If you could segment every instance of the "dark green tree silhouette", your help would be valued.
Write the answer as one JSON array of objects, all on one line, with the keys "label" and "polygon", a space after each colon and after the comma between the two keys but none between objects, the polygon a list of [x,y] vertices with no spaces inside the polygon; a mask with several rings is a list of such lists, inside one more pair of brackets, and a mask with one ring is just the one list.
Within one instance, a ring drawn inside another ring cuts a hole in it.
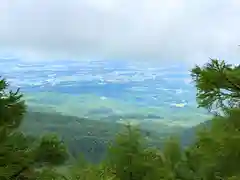
[{"label": "dark green tree silhouette", "polygon": [[36,151],[36,158],[38,161],[39,162],[44,163],[48,163],[54,165],[59,165],[64,163],[68,158],[69,157],[67,149],[63,142],[62,142],[56,134],[46,134],[40,139],[40,143]]},{"label": "dark green tree silhouette", "polygon": [[190,146],[186,152],[188,159],[188,164],[189,170],[192,170],[194,177],[206,180],[210,180],[225,179],[235,176],[239,176],[240,168],[240,148],[239,144],[240,136],[240,109],[230,109],[227,115],[223,117],[219,116],[214,117],[212,120],[211,128],[203,128],[198,131],[196,142]]},{"label": "dark green tree silhouette", "polygon": [[143,168],[141,165],[143,161],[142,155],[143,155],[144,150],[142,146],[143,146],[143,140],[141,137],[139,130],[135,129],[134,129],[129,125],[128,125],[123,133],[121,133],[117,136],[115,140],[114,145],[111,146],[109,150],[109,156],[112,168],[115,170],[116,176],[118,178],[121,180],[137,180],[143,179],[144,174]]},{"label": "dark green tree silhouette", "polygon": [[139,128],[134,126],[126,125],[124,130],[118,134],[114,142],[110,147],[108,156],[110,166],[114,173],[117,179],[122,180],[139,180],[156,179],[160,178],[163,172],[162,167],[164,163],[164,157],[161,152],[154,148],[147,148],[146,139],[142,135]]},{"label": "dark green tree silhouette", "polygon": [[211,59],[211,61],[202,67],[196,66],[191,70],[191,75],[196,85],[197,91],[197,101],[200,107],[206,108],[210,111],[212,111],[218,114],[222,112],[226,112],[226,109],[231,108],[240,108],[240,66],[235,66],[227,63],[221,60]]},{"label": "dark green tree silhouette", "polygon": [[27,169],[29,163],[29,157],[31,156],[30,149],[26,148],[28,143],[26,139],[23,134],[15,132],[15,131],[20,125],[23,118],[25,111],[26,113],[26,108],[24,100],[22,99],[23,95],[18,90],[14,92],[8,89],[9,85],[5,79],[1,79],[0,82],[0,178],[4,179],[8,179],[15,178],[15,176],[19,175],[21,171]]},{"label": "dark green tree silhouette", "polygon": [[[37,159],[40,151],[42,158],[47,158],[48,153],[51,153],[52,157],[48,157],[48,160],[52,162],[54,157],[55,162],[63,162],[63,153],[65,159],[67,158],[66,151],[56,138],[51,139],[44,138],[39,146],[35,140],[35,138],[28,136],[22,132],[19,131],[18,128],[21,124],[27,108],[23,99],[23,94],[20,93],[19,88],[14,92],[8,89],[9,85],[5,79],[0,79],[0,180],[11,180],[22,179],[27,180],[36,179],[38,174],[35,170],[35,164],[40,161],[42,162],[47,159]],[[43,145],[47,142],[54,143],[47,147]],[[58,156],[60,159],[56,160]]]},{"label": "dark green tree silhouette", "polygon": [[0,79],[0,127],[4,127],[9,129],[13,129],[17,128],[20,125],[24,115],[26,111],[26,106],[24,101],[22,97],[23,97],[23,94],[20,93],[18,88],[15,92],[11,90],[8,90],[9,85],[5,79]]}]

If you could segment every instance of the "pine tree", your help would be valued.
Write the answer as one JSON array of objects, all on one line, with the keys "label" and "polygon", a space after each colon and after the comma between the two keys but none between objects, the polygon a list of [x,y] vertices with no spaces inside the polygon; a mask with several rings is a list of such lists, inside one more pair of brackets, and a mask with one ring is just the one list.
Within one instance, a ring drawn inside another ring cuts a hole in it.
[{"label": "pine tree", "polygon": [[225,112],[229,108],[240,108],[240,66],[236,66],[229,64],[222,60],[211,59],[210,63],[206,63],[203,67],[197,66],[191,70],[191,75],[196,85],[197,91],[197,101],[200,107],[206,108],[210,111],[215,112],[215,114],[221,114],[221,112]]},{"label": "pine tree", "polygon": [[[35,163],[44,161],[47,157],[52,163],[60,162],[64,162],[67,158],[67,152],[65,148],[56,137],[49,136],[45,136],[38,147],[36,144],[35,138],[30,137],[19,131],[18,128],[21,124],[25,114],[27,108],[23,99],[23,94],[20,93],[19,88],[14,92],[8,89],[9,85],[5,79],[0,79],[0,180],[13,180],[20,179],[29,180],[33,179],[34,180],[37,178],[38,174],[35,170]],[[36,155],[41,155],[42,160]],[[47,156],[49,152],[52,156]],[[36,154],[40,152],[40,154]]]},{"label": "pine tree", "polygon": [[16,129],[20,125],[24,115],[26,111],[26,107],[25,102],[23,99],[23,94],[22,94],[18,91],[21,89],[17,89],[15,92],[11,90],[8,90],[9,85],[5,79],[0,79],[0,126],[1,128]]},{"label": "pine tree", "polygon": [[126,125],[124,130],[118,134],[114,142],[110,147],[108,156],[109,160],[109,165],[113,171],[117,179],[122,180],[138,180],[157,179],[161,178],[163,174],[164,155],[160,151],[155,148],[147,147],[146,140],[142,135],[140,129],[137,127],[129,125]]},{"label": "pine tree", "polygon": [[14,92],[8,89],[9,85],[5,79],[1,79],[0,82],[0,141],[0,179],[9,179],[17,177],[20,173],[27,169],[29,161],[29,157],[32,153],[27,153],[26,138],[21,134],[14,132],[20,125],[26,110],[26,106],[24,100],[22,99],[23,95],[19,92],[19,88]]},{"label": "pine tree", "polygon": [[36,154],[36,160],[41,163],[47,163],[53,165],[59,165],[64,163],[68,158],[69,157],[67,149],[63,142],[62,142],[56,134],[44,134],[40,140],[39,146],[37,147]]}]

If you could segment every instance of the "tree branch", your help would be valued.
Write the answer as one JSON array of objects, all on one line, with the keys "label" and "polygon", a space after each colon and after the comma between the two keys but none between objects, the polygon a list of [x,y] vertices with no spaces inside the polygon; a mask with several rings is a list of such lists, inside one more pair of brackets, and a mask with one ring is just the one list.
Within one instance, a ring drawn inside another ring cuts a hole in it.
[{"label": "tree branch", "polygon": [[235,88],[239,91],[240,91],[240,86],[234,83],[225,75],[226,80]]},{"label": "tree branch", "polygon": [[24,167],[15,173],[11,176],[10,176],[9,180],[14,180],[23,172],[29,168],[26,166]]}]

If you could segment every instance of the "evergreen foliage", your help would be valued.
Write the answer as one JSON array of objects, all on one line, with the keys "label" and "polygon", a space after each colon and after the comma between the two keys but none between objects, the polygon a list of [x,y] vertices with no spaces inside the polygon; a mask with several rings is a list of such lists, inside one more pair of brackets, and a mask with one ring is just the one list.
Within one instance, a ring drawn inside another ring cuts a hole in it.
[{"label": "evergreen foliage", "polygon": [[68,159],[68,152],[66,147],[62,141],[61,143],[61,141],[56,134],[45,134],[40,140],[36,155],[36,159],[40,162],[45,163],[49,163],[53,165],[57,165],[62,164]]},{"label": "evergreen foliage", "polygon": [[203,67],[196,66],[191,70],[191,75],[196,85],[197,91],[197,98],[199,107],[207,108],[209,111],[213,111],[218,114],[222,111],[226,111],[229,108],[235,108],[233,107],[240,108],[240,66],[236,66],[229,64],[222,60],[211,59],[210,63],[206,63]]}]

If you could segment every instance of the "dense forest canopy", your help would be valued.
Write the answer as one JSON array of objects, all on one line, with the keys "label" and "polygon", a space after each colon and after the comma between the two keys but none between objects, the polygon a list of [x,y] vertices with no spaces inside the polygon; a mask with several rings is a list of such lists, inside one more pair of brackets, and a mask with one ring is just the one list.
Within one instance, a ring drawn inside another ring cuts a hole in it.
[{"label": "dense forest canopy", "polygon": [[73,161],[68,149],[64,144],[61,139],[54,134],[47,134],[39,138],[29,136],[19,129],[26,111],[26,107],[23,96],[18,89],[16,92],[9,91],[7,82],[4,78],[0,80],[0,180],[41,180],[54,179],[59,180],[63,179],[80,180],[155,180],[223,180],[235,180],[240,179],[240,71],[240,67],[228,64],[224,61],[216,60],[213,59],[202,67],[196,66],[192,69],[191,74],[196,85],[197,91],[196,95],[199,106],[205,108],[214,113],[210,127],[202,126],[195,131],[196,138],[187,148],[181,148],[178,137],[170,137],[166,139],[163,148],[145,146],[148,140],[140,131],[138,127],[127,125],[124,130],[120,131],[108,148],[106,157],[98,164],[93,164],[89,162],[81,155]]}]

